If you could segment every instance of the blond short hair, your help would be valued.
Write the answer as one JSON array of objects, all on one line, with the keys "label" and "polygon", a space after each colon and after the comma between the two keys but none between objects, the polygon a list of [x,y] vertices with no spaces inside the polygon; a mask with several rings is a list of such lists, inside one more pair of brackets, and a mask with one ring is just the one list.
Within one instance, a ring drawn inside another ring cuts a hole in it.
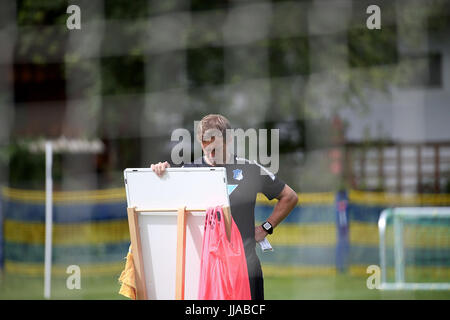
[{"label": "blond short hair", "polygon": [[208,130],[213,129],[219,130],[222,134],[222,137],[226,137],[226,131],[227,129],[231,129],[231,126],[229,120],[225,117],[219,114],[210,114],[203,117],[198,125],[197,130],[197,138],[199,142],[202,142],[204,133]]}]

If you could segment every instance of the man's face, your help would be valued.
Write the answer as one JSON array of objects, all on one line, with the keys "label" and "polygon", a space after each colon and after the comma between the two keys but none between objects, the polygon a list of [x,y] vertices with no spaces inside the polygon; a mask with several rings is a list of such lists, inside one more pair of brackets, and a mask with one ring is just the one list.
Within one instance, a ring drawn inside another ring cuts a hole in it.
[{"label": "man's face", "polygon": [[205,135],[204,136],[201,143],[203,152],[210,162],[215,165],[218,164],[222,164],[226,163],[226,144],[224,144],[224,140],[222,137],[211,135],[213,136],[209,136]]}]

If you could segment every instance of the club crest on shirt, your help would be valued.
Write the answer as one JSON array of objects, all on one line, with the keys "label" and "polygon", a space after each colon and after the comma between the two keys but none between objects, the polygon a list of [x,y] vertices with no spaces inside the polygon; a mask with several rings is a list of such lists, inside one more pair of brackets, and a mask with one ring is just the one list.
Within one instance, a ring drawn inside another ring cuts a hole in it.
[{"label": "club crest on shirt", "polygon": [[242,180],[243,178],[242,170],[240,169],[237,169],[233,170],[233,178],[237,180]]}]

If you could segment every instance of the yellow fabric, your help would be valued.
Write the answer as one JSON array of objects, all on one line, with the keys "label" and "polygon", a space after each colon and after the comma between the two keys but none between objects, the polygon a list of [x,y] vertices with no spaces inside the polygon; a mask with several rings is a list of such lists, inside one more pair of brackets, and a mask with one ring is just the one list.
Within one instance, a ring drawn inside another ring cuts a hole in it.
[{"label": "yellow fabric", "polygon": [[123,295],[131,299],[136,300],[136,292],[135,275],[135,271],[132,253],[131,250],[131,244],[130,248],[126,258],[126,262],[125,267],[121,274],[119,278],[119,282],[121,282],[121,287],[119,291],[119,294]]}]

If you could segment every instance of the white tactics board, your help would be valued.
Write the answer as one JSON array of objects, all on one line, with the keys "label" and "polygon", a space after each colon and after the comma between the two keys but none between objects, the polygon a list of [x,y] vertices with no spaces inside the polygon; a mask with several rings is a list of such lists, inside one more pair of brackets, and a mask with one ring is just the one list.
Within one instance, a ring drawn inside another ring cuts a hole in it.
[{"label": "white tactics board", "polygon": [[[124,174],[128,207],[135,207],[139,210],[179,208],[185,206],[189,209],[204,209],[217,206],[230,206],[227,189],[226,169],[222,167],[208,168],[168,168],[162,178],[158,177],[150,168],[140,169],[125,169]],[[176,255],[177,233],[177,212],[140,212],[138,218],[142,252],[148,299],[175,299]],[[186,226],[185,294],[185,299],[197,300],[205,212],[192,212],[187,215]]]}]

